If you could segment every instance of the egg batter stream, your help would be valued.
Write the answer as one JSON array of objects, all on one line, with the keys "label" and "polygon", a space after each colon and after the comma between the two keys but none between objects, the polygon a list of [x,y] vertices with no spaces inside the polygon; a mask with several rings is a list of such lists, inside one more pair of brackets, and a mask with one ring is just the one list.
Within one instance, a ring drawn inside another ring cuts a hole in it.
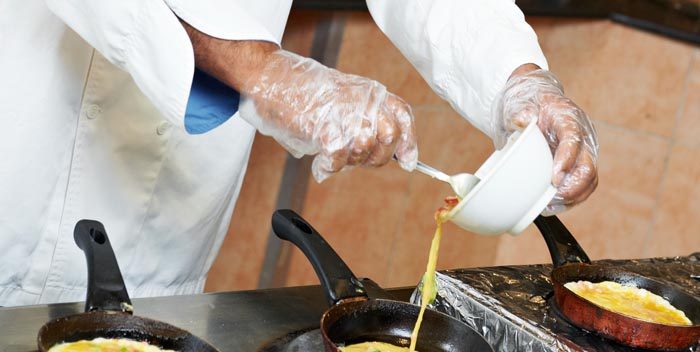
[{"label": "egg batter stream", "polygon": [[342,352],[416,352],[416,347],[418,335],[427,305],[433,302],[437,294],[436,269],[439,248],[442,235],[442,224],[449,220],[448,215],[450,211],[460,200],[455,197],[447,197],[445,200],[446,205],[442,207],[435,213],[436,229],[431,245],[426,271],[423,277],[421,292],[421,306],[417,320],[412,331],[410,348],[401,347],[385,343],[373,342],[367,342],[350,345],[340,348]]},{"label": "egg batter stream", "polygon": [[416,345],[420,328],[425,310],[428,304],[432,303],[435,299],[437,294],[436,271],[436,267],[440,243],[442,235],[442,224],[449,220],[448,215],[450,211],[460,200],[455,197],[447,197],[445,200],[446,205],[438,210],[435,215],[436,229],[431,245],[426,271],[423,277],[421,295],[421,305],[420,312],[412,333],[409,351],[414,352]]}]

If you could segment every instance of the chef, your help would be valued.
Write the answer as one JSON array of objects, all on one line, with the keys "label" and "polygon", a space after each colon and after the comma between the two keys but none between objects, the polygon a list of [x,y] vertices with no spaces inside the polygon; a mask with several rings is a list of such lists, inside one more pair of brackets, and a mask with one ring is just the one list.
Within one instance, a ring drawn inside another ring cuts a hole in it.
[{"label": "chef", "polygon": [[[83,300],[86,288],[85,260],[71,238],[75,223],[82,218],[98,219],[106,225],[132,297],[201,293],[209,269],[223,240],[242,182],[255,130],[271,136],[294,155],[315,155],[312,171],[318,182],[351,166],[382,166],[395,154],[403,168],[413,170],[417,159],[416,134],[410,107],[378,82],[333,70],[279,48],[292,0],[132,0],[110,1],[78,0],[7,0],[0,3],[0,152],[3,159],[0,176],[0,306]],[[597,184],[596,162],[598,147],[594,130],[585,113],[563,94],[561,84],[549,70],[535,35],[512,0],[368,0],[368,6],[376,23],[444,100],[501,147],[506,137],[535,117],[550,143],[555,160],[554,182],[559,192],[547,211],[555,212],[585,200]]]}]

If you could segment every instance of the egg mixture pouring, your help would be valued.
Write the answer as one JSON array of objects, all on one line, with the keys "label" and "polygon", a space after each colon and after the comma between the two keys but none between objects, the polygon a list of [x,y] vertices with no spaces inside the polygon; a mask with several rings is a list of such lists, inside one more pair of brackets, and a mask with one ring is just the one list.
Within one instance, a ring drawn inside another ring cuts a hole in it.
[{"label": "egg mixture pouring", "polygon": [[644,321],[668,325],[673,325],[688,326],[693,324],[686,316],[683,311],[679,310],[664,298],[644,289],[631,286],[625,286],[616,282],[606,281],[596,283],[592,283],[588,281],[568,282],[564,286],[579,296],[599,306],[611,311]]},{"label": "egg mixture pouring", "polygon": [[426,271],[423,277],[421,291],[421,308],[411,336],[411,342],[409,348],[378,342],[367,342],[345,346],[340,348],[342,352],[416,352],[416,348],[418,333],[420,329],[424,314],[427,305],[433,302],[437,294],[436,269],[439,248],[442,235],[442,224],[449,220],[448,215],[450,211],[460,200],[456,197],[447,197],[445,200],[446,205],[442,207],[435,213],[436,229],[431,245]]},{"label": "egg mixture pouring", "polygon": [[436,226],[436,230],[431,245],[426,271],[423,277],[421,292],[421,307],[418,318],[414,327],[411,337],[411,341],[409,351],[414,352],[416,347],[418,335],[427,305],[431,303],[435,300],[437,294],[436,271],[436,267],[440,243],[442,235],[442,224],[449,220],[448,215],[450,211],[460,200],[456,197],[447,197],[445,200],[446,205],[437,210],[435,214]]},{"label": "egg mixture pouring", "polygon": [[91,340],[83,340],[76,342],[63,343],[54,346],[47,352],[176,352],[172,350],[165,350],[149,344],[145,342],[141,342],[128,339],[113,339],[98,338]]}]

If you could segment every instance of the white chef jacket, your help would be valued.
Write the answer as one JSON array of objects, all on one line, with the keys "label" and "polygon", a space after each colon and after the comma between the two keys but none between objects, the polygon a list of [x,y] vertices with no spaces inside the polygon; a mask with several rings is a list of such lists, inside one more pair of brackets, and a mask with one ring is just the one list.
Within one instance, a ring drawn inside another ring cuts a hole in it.
[{"label": "white chef jacket", "polygon": [[[87,273],[82,253],[73,242],[73,228],[79,219],[96,219],[105,225],[131,297],[169,295],[201,292],[208,271],[223,240],[240,189],[255,130],[237,116],[217,120],[221,125],[203,134],[192,134],[185,122],[194,70],[192,46],[177,16],[209,35],[225,39],[280,42],[292,0],[131,0],[109,1],[79,0],[1,0],[0,7],[0,152],[3,160],[0,173],[0,306],[84,300]],[[435,90],[482,131],[489,133],[489,105],[513,69],[528,61],[547,67],[533,31],[524,21],[522,14],[510,0],[372,0],[367,3],[376,22]]]}]

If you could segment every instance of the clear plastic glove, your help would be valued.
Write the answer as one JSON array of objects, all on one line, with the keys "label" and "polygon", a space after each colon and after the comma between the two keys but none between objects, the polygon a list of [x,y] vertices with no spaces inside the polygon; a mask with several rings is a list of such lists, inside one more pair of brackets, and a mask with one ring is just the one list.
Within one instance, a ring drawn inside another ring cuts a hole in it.
[{"label": "clear plastic glove", "polygon": [[598,144],[596,132],[590,119],[576,104],[564,95],[562,87],[557,78],[549,71],[539,69],[520,75],[514,75],[508,81],[504,90],[494,105],[493,114],[493,128],[496,146],[500,148],[504,145],[509,135],[516,130],[523,129],[533,118],[538,119],[537,123],[548,142],[554,156],[553,183],[558,192],[545,211],[545,215],[557,213],[585,200],[595,189],[598,183],[597,168]]},{"label": "clear plastic glove", "polygon": [[261,134],[272,136],[294,156],[315,155],[312,166],[313,177],[319,182],[340,171],[356,165],[379,166],[386,164],[395,154],[403,169],[414,170],[417,160],[417,148],[412,114],[409,106],[400,98],[388,92],[382,84],[372,80],[331,69],[311,59],[302,57],[283,50],[279,50],[269,55],[262,71],[251,81],[240,107],[241,116],[258,129]]}]

